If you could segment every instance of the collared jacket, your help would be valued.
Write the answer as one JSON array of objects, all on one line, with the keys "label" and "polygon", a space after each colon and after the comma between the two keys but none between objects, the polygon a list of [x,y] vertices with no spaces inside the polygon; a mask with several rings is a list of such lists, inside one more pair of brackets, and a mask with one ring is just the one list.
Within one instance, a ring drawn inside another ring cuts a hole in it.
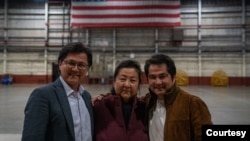
[{"label": "collared jacket", "polygon": [[[165,106],[166,110],[166,116],[164,128],[164,141],[201,141],[202,135],[202,125],[206,125],[213,124],[211,119],[211,115],[207,106],[204,101],[200,98],[194,95],[192,95],[188,93],[181,89],[175,84],[171,89],[164,97]],[[157,98],[155,94],[151,91],[144,97],[144,101],[145,99],[147,103],[147,110],[148,115],[146,119],[147,123],[149,126],[149,122],[153,115],[153,112],[156,106]]]},{"label": "collared jacket", "polygon": [[132,104],[130,116],[127,127],[126,126],[123,114],[123,107],[122,109],[123,104],[121,99],[120,96],[112,94],[106,94],[109,96],[106,96],[101,100],[96,101],[93,108],[95,116],[95,135],[96,141],[147,141],[149,140],[145,125],[143,122],[145,121],[145,102],[136,98],[134,100]]},{"label": "collared jacket", "polygon": [[[62,83],[59,78],[53,82],[47,85],[40,88],[35,89],[31,94],[26,105],[25,110],[25,115],[23,128],[22,137],[21,141],[75,141],[74,125],[71,111],[69,101]],[[82,96],[88,110],[90,116],[91,128],[91,132],[93,137],[94,128],[93,115],[91,100],[91,95],[85,90]]]}]

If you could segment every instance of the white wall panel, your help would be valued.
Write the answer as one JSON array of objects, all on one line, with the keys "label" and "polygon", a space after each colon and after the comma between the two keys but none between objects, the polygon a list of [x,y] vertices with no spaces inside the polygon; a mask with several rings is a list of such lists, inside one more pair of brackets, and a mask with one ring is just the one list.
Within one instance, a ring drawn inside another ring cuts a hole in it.
[{"label": "white wall panel", "polygon": [[246,54],[246,77],[250,77],[250,54]]},{"label": "white wall panel", "polygon": [[226,55],[228,56],[220,55],[222,56],[213,56],[213,58],[207,57],[202,57],[202,76],[212,76],[213,73],[218,70],[222,70],[227,73],[228,76],[234,77],[238,77],[242,76],[242,68],[243,70],[242,63],[242,57],[233,55],[231,56]]},{"label": "white wall panel", "polygon": [[0,75],[3,74],[3,62],[1,60],[0,65]]},{"label": "white wall panel", "polygon": [[36,52],[32,52],[30,53],[8,53],[8,57],[7,55],[8,60],[29,60],[31,61],[42,60],[43,62],[44,58],[44,54],[42,53]]},{"label": "white wall panel", "polygon": [[43,75],[45,74],[44,67],[44,62],[30,61],[29,62],[25,61],[9,61],[7,67],[7,72],[12,74],[27,75]]}]

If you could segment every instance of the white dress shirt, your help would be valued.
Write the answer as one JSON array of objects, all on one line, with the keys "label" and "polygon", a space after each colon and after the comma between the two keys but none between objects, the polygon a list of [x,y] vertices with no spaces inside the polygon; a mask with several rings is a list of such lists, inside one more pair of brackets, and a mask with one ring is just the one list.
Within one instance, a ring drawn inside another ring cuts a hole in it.
[{"label": "white dress shirt", "polygon": [[154,110],[152,119],[150,120],[149,127],[149,133],[150,141],[163,141],[164,139],[164,129],[166,113],[166,109],[164,105],[164,101],[161,101],[157,100],[157,104],[155,110]]},{"label": "white dress shirt", "polygon": [[82,85],[79,87],[79,91],[76,93],[74,93],[74,90],[70,88],[66,82],[60,77],[62,83],[66,92],[70,106],[73,120],[75,136],[75,141],[92,141],[91,128],[91,122],[89,113],[84,101],[82,97],[82,95],[84,91],[84,89]]}]

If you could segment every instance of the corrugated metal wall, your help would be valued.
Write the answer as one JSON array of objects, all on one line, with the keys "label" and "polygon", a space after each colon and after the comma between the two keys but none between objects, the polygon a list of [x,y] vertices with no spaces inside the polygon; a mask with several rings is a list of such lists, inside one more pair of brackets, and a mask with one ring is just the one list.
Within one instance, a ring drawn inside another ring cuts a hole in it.
[{"label": "corrugated metal wall", "polygon": [[0,74],[11,73],[15,75],[36,75],[51,76],[52,72],[52,63],[56,61],[57,54],[61,47],[72,41],[79,41],[89,45],[92,49],[94,54],[94,63],[93,67],[90,71],[90,77],[95,78],[107,78],[113,71],[116,65],[120,60],[129,58],[138,60],[143,68],[145,60],[154,53],[165,53],[170,55],[176,61],[177,69],[184,70],[190,77],[201,78],[203,77],[208,78],[217,70],[222,69],[231,77],[250,77],[250,3],[246,0],[220,0],[216,1],[212,0],[181,0],[181,27],[173,28],[159,28],[155,27],[151,28],[121,28],[71,29],[69,24],[70,18],[70,1],[37,1],[27,0],[20,3],[18,0],[0,1]]}]

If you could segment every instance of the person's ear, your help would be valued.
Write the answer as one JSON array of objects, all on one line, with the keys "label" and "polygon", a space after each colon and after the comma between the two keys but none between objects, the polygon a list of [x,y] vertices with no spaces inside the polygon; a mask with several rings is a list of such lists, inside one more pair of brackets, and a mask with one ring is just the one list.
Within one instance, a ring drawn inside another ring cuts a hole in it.
[{"label": "person's ear", "polygon": [[173,78],[173,83],[175,83],[176,77],[176,75],[174,75]]}]

